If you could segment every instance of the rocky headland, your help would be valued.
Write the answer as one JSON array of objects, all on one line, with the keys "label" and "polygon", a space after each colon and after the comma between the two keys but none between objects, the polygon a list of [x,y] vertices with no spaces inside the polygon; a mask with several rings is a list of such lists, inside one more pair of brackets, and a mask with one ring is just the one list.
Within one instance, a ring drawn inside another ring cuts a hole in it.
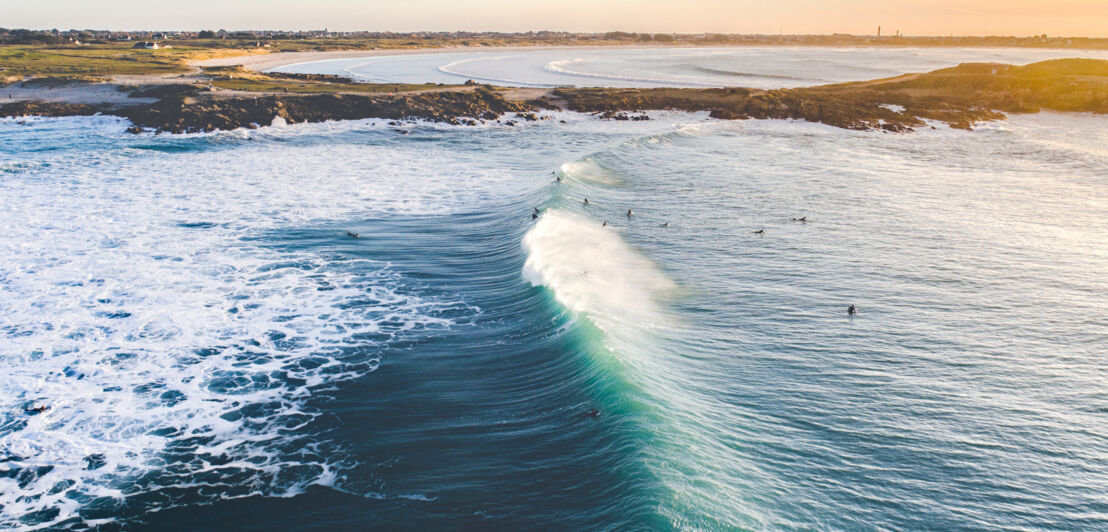
[{"label": "rocky headland", "polygon": [[0,104],[0,116],[62,116],[106,114],[127,118],[134,126],[131,130],[179,133],[250,128],[271,124],[277,116],[289,123],[374,118],[470,124],[505,119],[507,113],[526,120],[538,119],[537,110],[561,109],[595,114],[602,118],[621,120],[645,119],[644,111],[671,110],[706,112],[719,119],[796,119],[856,130],[910,131],[934,121],[969,130],[977,122],[1004,119],[1007,113],[1033,113],[1042,110],[1073,112],[1108,113],[1108,61],[1085,59],[1063,59],[1018,66],[989,63],[971,63],[923,74],[912,74],[880,80],[770,91],[744,88],[693,89],[669,88],[643,89],[565,88],[545,90],[500,88],[477,84],[404,92],[343,92],[350,80],[317,76],[279,75],[262,81],[296,83],[294,92],[255,92],[239,90],[216,90],[198,83],[116,87],[130,96],[130,100],[93,103],[26,100]]}]

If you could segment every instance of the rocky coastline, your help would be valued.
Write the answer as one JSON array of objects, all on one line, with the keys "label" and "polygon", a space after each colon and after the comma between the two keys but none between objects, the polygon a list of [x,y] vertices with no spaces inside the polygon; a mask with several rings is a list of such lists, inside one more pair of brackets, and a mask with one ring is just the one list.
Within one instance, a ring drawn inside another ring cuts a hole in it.
[{"label": "rocky coastline", "polygon": [[392,96],[372,96],[347,94],[269,95],[250,95],[215,98],[206,96],[202,89],[191,85],[166,85],[147,89],[138,89],[131,94],[137,98],[156,98],[157,102],[132,105],[24,101],[0,105],[0,116],[10,117],[31,116],[76,116],[100,114],[118,116],[128,119],[133,125],[130,132],[187,133],[252,128],[269,125],[278,117],[288,123],[316,122],[373,118],[396,120],[423,120],[463,125],[499,119],[506,113],[532,114],[537,108],[529,103],[509,100],[486,88],[469,91],[450,91]]},{"label": "rocky coastline", "polygon": [[1043,109],[1108,114],[1108,61],[1069,58],[1020,66],[974,63],[924,74],[912,74],[883,80],[770,91],[741,88],[697,89],[636,89],[562,88],[536,93],[476,84],[456,89],[387,94],[259,94],[224,91],[217,94],[195,84],[167,84],[144,87],[119,87],[141,104],[22,101],[0,104],[0,116],[65,116],[103,114],[120,116],[132,122],[130,131],[180,133],[253,128],[271,124],[277,118],[293,123],[376,118],[394,120],[421,120],[466,125],[487,121],[508,121],[509,112],[524,120],[537,120],[541,109],[560,109],[594,114],[608,120],[646,120],[645,111],[666,110],[705,112],[718,119],[798,119],[849,129],[907,132],[939,121],[955,128],[969,129],[977,122],[1005,119],[1006,113],[1032,113]]}]

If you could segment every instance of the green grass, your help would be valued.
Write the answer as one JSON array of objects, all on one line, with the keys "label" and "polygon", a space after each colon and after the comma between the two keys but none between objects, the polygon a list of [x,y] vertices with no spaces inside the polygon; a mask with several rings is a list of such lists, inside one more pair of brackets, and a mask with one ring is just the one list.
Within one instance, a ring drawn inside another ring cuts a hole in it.
[{"label": "green grass", "polygon": [[[166,41],[167,46],[157,50],[135,49],[132,43],[116,43],[76,46],[0,45],[0,83],[16,81],[29,77],[45,80],[76,80],[97,81],[117,76],[138,75],[166,75],[181,74],[196,71],[187,63],[192,60],[257,53],[259,49],[250,42],[236,40]],[[360,93],[381,94],[451,87],[432,84],[357,84],[275,78],[233,67],[205,69],[202,74],[214,77],[214,85],[221,88],[243,91],[304,93]],[[298,51],[337,48],[342,49],[362,49],[409,46],[400,42],[326,40],[322,41],[301,41],[275,42],[267,51]],[[435,46],[434,40],[419,45]]]},{"label": "green grass", "polygon": [[255,47],[256,40],[231,39],[181,40],[158,41],[163,47],[157,50],[133,49],[134,42],[119,42],[77,45],[0,45],[0,82],[10,82],[26,77],[51,77],[94,80],[123,75],[149,75],[185,73],[193,69],[186,63],[191,60],[261,53],[313,51],[421,49],[449,46],[514,46],[565,44],[584,44],[591,45],[620,44],[614,41],[583,41],[551,42],[514,38],[492,38],[465,40],[421,39],[404,38],[400,39],[362,39],[262,40],[262,48]]},{"label": "green grass", "polygon": [[121,45],[109,45],[93,47],[77,46],[10,46],[0,46],[0,67],[5,69],[0,75],[6,77],[38,77],[99,78],[119,75],[168,74],[188,72],[189,68],[183,63],[197,51],[188,49],[150,50],[135,49]]}]

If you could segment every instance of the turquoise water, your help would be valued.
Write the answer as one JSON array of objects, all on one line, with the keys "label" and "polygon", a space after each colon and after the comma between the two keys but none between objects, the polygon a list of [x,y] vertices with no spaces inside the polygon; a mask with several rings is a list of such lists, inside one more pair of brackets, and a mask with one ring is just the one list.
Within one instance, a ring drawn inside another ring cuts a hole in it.
[{"label": "turquoise water", "polygon": [[0,527],[172,529],[608,529],[705,530],[814,529],[1067,530],[1108,528],[1108,360],[1108,121],[1104,117],[1050,114],[1023,116],[968,132],[943,128],[904,135],[846,131],[804,122],[716,122],[701,115],[657,113],[651,122],[615,123],[569,113],[515,127],[343,122],[186,136],[134,136],[110,118],[0,120],[0,486]]}]

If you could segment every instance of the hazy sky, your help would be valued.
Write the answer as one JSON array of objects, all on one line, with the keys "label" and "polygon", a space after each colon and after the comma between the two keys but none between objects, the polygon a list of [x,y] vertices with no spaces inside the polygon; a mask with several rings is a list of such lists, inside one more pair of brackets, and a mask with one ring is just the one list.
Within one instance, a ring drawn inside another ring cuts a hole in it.
[{"label": "hazy sky", "polygon": [[0,27],[104,29],[244,29],[417,30],[473,30],[518,31],[546,29],[576,31],[699,32],[754,33],[873,33],[880,24],[887,35],[899,30],[908,35],[965,34],[1031,35],[1036,34],[1108,37],[1108,0],[605,0],[166,0],[0,0]]}]

